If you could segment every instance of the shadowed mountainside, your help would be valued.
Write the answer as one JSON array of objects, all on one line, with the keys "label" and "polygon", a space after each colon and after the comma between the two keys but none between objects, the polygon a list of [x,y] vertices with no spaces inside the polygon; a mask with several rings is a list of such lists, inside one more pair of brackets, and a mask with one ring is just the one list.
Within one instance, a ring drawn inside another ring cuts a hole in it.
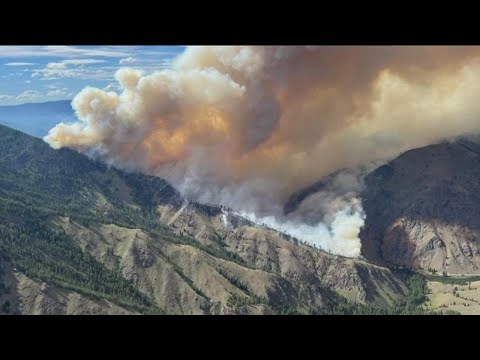
[{"label": "shadowed mountainside", "polygon": [[367,215],[365,225],[360,234],[362,241],[362,253],[368,260],[384,265],[410,267],[427,270],[434,269],[438,272],[444,271],[455,274],[480,273],[480,145],[465,139],[452,143],[443,143],[409,151],[371,173],[366,179],[366,188],[362,195],[364,209]]}]

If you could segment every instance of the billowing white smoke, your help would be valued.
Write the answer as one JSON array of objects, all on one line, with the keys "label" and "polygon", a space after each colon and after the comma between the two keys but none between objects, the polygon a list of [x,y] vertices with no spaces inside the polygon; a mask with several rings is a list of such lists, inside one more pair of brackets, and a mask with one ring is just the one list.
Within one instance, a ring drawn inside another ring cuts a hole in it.
[{"label": "billowing white smoke", "polygon": [[273,228],[307,243],[336,254],[351,257],[356,257],[360,255],[361,245],[358,235],[362,226],[364,225],[365,215],[361,206],[361,201],[357,198],[353,198],[350,202],[335,212],[330,214],[315,224],[311,225],[300,220],[286,219],[281,220],[274,216],[259,217],[253,213],[241,212],[239,214],[255,223]]},{"label": "billowing white smoke", "polygon": [[[362,207],[361,200],[357,197],[363,186],[363,175],[370,169],[346,169],[322,181],[322,187],[299,203],[287,216],[282,212],[273,210],[270,215],[262,215],[258,213],[240,212],[241,215],[258,224],[267,226],[285,233],[305,242],[336,254],[353,257],[360,255],[361,243],[358,236],[366,217]],[[377,166],[373,163],[372,167]]]},{"label": "billowing white smoke", "polygon": [[[66,146],[99,158],[122,168],[139,170],[166,178],[185,195],[199,201],[224,204],[233,208],[255,213],[257,217],[274,216],[279,221],[303,225],[301,238],[319,237],[311,231],[312,227],[326,227],[324,244],[340,242],[357,232],[348,230],[363,217],[361,210],[352,210],[348,203],[359,191],[332,191],[305,199],[306,204],[287,218],[282,218],[282,206],[291,194],[341,169],[349,169],[389,159],[406,150],[462,135],[479,133],[480,127],[479,115],[480,73],[480,47],[314,47],[208,47],[190,47],[173,63],[172,68],[147,75],[130,68],[118,70],[116,77],[122,90],[120,94],[87,87],[75,97],[73,103],[79,122],[70,125],[58,124],[45,139],[54,148]],[[328,245],[334,251],[343,251],[342,244]],[[346,201],[344,209],[336,206]],[[339,226],[339,222],[346,222],[346,227]],[[333,212],[325,208],[339,208]]]}]

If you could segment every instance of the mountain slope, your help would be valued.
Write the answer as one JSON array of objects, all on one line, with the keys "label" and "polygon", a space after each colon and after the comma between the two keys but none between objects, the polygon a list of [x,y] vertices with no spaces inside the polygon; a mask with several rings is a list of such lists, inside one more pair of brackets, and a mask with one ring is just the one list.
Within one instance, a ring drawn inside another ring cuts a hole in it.
[{"label": "mountain slope", "polygon": [[22,131],[36,137],[42,138],[47,135],[50,129],[60,122],[71,122],[75,120],[75,115],[69,99],[62,101],[57,101],[41,103],[31,103],[9,106],[0,106],[0,124],[8,126]]},{"label": "mountain slope", "polygon": [[160,178],[124,172],[91,160],[68,149],[54,150],[42,141],[0,125],[0,303],[3,313],[157,313],[180,314],[275,314],[288,312],[317,313],[333,311],[338,305],[350,302],[389,306],[409,292],[405,279],[387,269],[361,261],[339,257],[314,249],[275,231],[254,224],[222,208],[188,202],[172,187]]},{"label": "mountain slope", "polygon": [[363,205],[367,215],[365,226],[360,235],[362,242],[362,253],[368,259],[381,265],[411,267],[418,269],[442,271],[454,274],[476,274],[480,272],[480,146],[472,141],[461,140],[454,143],[443,143],[409,151],[371,173],[366,179],[366,189],[363,194]]}]

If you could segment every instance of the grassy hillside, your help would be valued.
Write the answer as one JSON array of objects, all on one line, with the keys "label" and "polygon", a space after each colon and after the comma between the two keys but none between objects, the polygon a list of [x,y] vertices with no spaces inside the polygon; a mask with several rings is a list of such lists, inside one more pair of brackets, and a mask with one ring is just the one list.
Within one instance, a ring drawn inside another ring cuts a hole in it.
[{"label": "grassy hillside", "polygon": [[[116,271],[106,268],[83,251],[67,236],[49,226],[51,219],[57,216],[72,216],[85,224],[92,221],[118,222],[127,226],[146,225],[153,218],[150,210],[132,204],[146,195],[141,192],[133,194],[131,204],[122,202],[118,194],[118,190],[112,182],[114,178],[127,183],[133,181],[140,188],[145,184],[152,184],[152,188],[163,189],[150,196],[156,196],[165,201],[174,201],[178,195],[173,188],[160,179],[137,175],[129,175],[90,160],[81,155],[69,150],[54,151],[41,141],[19,132],[0,126],[0,209],[0,251],[3,261],[8,261],[20,271],[29,276],[37,277],[47,282],[97,297],[105,298],[127,307],[132,307],[155,312],[159,311],[150,300],[131,285]],[[106,198],[115,207],[103,208],[102,198]]]},{"label": "grassy hillside", "polygon": [[119,171],[67,149],[53,150],[41,140],[0,125],[0,267],[0,313],[109,313],[238,314],[335,313],[391,312],[394,307],[398,313],[415,312],[418,304],[401,304],[402,299],[409,299],[413,283],[389,270],[360,261],[338,257],[289,240],[273,230],[261,228],[230,215],[225,225],[221,208],[185,202],[176,190],[161,178]]}]

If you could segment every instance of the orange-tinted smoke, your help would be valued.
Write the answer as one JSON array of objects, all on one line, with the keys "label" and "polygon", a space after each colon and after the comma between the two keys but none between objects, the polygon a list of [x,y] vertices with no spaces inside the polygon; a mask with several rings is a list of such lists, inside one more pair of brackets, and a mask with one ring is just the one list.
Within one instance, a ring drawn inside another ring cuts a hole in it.
[{"label": "orange-tinted smoke", "polygon": [[465,134],[477,133],[480,129],[480,78],[479,47],[331,46],[311,47],[189,47],[174,63],[171,69],[145,75],[133,69],[119,69],[116,77],[123,89],[120,94],[89,88],[82,90],[72,102],[80,121],[72,125],[58,124],[44,139],[56,148],[65,146],[97,155],[118,166],[165,176],[185,193],[206,201],[236,202],[249,197],[258,202],[281,203],[293,192],[339,169],[390,158],[406,150]]}]

